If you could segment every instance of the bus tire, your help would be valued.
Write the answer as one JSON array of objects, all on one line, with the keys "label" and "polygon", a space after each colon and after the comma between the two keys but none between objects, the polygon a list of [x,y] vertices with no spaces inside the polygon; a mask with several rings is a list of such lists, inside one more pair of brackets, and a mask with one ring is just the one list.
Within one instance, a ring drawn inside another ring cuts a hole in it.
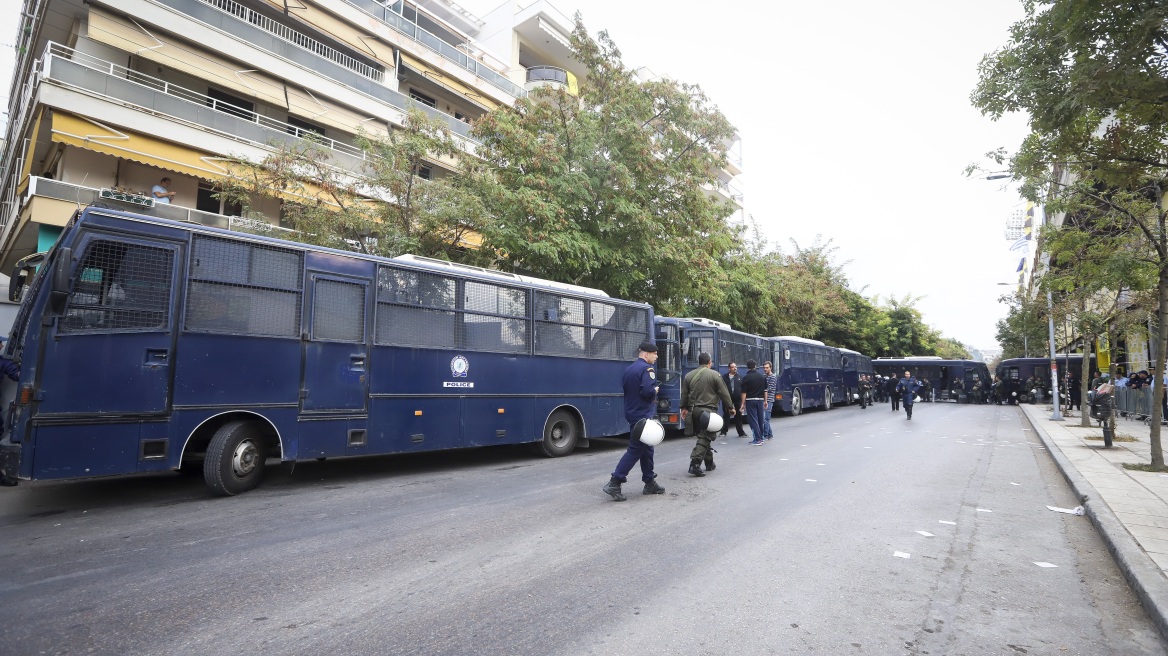
[{"label": "bus tire", "polygon": [[796,416],[800,415],[803,409],[803,401],[800,389],[794,389],[792,392],[790,411],[791,416]]},{"label": "bus tire", "polygon": [[570,454],[574,449],[580,436],[579,424],[574,414],[564,409],[559,409],[551,413],[545,425],[542,440],[536,443],[537,452],[548,457],[560,457]]},{"label": "bus tire", "polygon": [[833,406],[832,392],[830,388],[825,390],[824,410],[827,411],[831,410]]},{"label": "bus tire", "polygon": [[231,496],[256,488],[262,476],[266,458],[266,448],[261,437],[247,421],[232,421],[220,427],[213,436],[207,450],[204,465],[204,480],[213,493],[219,496]]}]

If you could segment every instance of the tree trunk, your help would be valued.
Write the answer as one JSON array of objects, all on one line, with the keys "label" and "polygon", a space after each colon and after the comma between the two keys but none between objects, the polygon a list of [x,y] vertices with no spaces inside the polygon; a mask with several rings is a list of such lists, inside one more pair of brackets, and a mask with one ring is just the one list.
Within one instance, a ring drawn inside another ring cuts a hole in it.
[{"label": "tree trunk", "polygon": [[1080,384],[1080,427],[1088,428],[1091,426],[1087,398],[1087,393],[1090,389],[1091,377],[1090,357],[1092,349],[1093,340],[1084,334],[1083,362],[1081,366],[1082,370]]},{"label": "tree trunk", "polygon": [[1154,369],[1153,392],[1153,405],[1151,417],[1151,427],[1149,437],[1151,449],[1151,465],[1155,468],[1163,468],[1165,463],[1161,443],[1161,421],[1163,417],[1161,399],[1164,389],[1164,375],[1166,358],[1168,347],[1168,269],[1161,266],[1159,280],[1157,318],[1158,326],[1156,360]]}]

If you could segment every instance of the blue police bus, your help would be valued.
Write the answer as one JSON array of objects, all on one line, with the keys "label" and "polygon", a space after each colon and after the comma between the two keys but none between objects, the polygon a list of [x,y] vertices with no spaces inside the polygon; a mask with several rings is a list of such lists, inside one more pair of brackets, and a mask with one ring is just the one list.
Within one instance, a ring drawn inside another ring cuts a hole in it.
[{"label": "blue police bus", "polygon": [[[1049,357],[1034,357],[1030,358],[1012,358],[1000,361],[995,373],[1002,382],[1000,390],[1001,400],[1009,403],[1016,402],[1033,402],[1037,400],[1036,390],[1042,390],[1042,396],[1048,399],[1052,396],[1050,391],[1051,375],[1050,367],[1051,361]],[[1081,380],[1083,358],[1081,354],[1057,355],[1056,360],[1061,385],[1065,386],[1066,375],[1070,374],[1075,380]],[[1089,361],[1089,378],[1097,369],[1097,357],[1092,355]],[[1037,385],[1025,385],[1032,376]]]},{"label": "blue police bus", "polygon": [[775,409],[793,415],[800,415],[806,408],[819,407],[829,411],[837,400],[842,400],[845,394],[842,357],[839,349],[825,345],[823,342],[795,336],[778,336],[769,338],[774,351],[777,382]]},{"label": "blue police bus", "polygon": [[653,312],[648,305],[613,299],[600,291],[415,257],[386,259],[95,207],[76,213],[48,254],[23,259],[9,296],[19,296],[24,278],[30,277],[5,354],[21,366],[20,381],[1,388],[7,408],[0,446],[0,471],[12,479],[65,479],[184,469],[201,470],[212,492],[229,496],[257,486],[268,458],[285,461],[527,443],[546,456],[564,456],[591,437],[627,434],[619,379],[642,341],[653,338]]},{"label": "blue police bus", "polygon": [[895,379],[902,378],[905,371],[910,371],[915,378],[928,381],[928,392],[934,400],[960,402],[964,401],[985,402],[989,398],[991,382],[987,363],[971,360],[945,359],[938,356],[911,356],[902,358],[878,358],[872,361],[876,373]]},{"label": "blue police bus", "polygon": [[860,376],[867,375],[871,381],[874,375],[874,371],[871,358],[851,349],[839,348],[842,360],[843,381],[845,405],[859,400],[860,391],[859,386]]},{"label": "blue police bus", "polygon": [[[666,426],[672,428],[683,428],[684,424],[680,418],[680,379],[699,366],[697,357],[703,352],[710,354],[714,368],[721,374],[727,373],[729,364],[733,362],[739,365],[739,375],[745,375],[747,361],[754,360],[762,373],[762,363],[773,359],[773,351],[768,339],[735,330],[728,324],[704,318],[680,318],[656,317],[658,341],[658,372],[662,369],[663,347],[672,348],[676,342],[679,355],[676,365],[671,365],[680,375],[663,384],[658,391],[658,419]],[[675,343],[669,340],[676,336]],[[737,405],[740,399],[733,399]]]}]

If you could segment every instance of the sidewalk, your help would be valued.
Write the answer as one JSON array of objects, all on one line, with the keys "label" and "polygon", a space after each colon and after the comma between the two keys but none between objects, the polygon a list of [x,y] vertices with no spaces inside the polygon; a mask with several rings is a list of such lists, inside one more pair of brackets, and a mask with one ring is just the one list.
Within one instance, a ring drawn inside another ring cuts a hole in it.
[{"label": "sidewalk", "polygon": [[[1050,421],[1053,406],[1021,404],[1019,408],[1049,451],[1076,495],[1085,500],[1082,505],[1110,551],[1119,567],[1163,637],[1168,641],[1168,474],[1128,470],[1123,467],[1124,463],[1147,464],[1151,462],[1149,428],[1144,422],[1116,417],[1116,438],[1131,437],[1137,441],[1115,441],[1112,449],[1104,448],[1101,427],[1082,428],[1078,410],[1062,421]],[[1163,427],[1163,444],[1168,445],[1168,427]]]}]

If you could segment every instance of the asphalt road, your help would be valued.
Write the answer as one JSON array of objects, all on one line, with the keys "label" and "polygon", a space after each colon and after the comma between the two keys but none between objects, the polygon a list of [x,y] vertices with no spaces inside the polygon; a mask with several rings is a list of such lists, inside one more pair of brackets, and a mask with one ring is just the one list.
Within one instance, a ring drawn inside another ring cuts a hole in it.
[{"label": "asphalt road", "polygon": [[260,489],[234,498],[209,498],[200,479],[171,476],[28,484],[0,490],[1,654],[669,654],[1160,654],[1166,650],[1086,518],[1047,510],[1078,505],[1038,440],[1010,407],[919,404],[910,423],[886,406],[841,408],[775,420],[775,441],[757,448],[734,436],[716,443],[718,470],[700,479],[686,475],[691,440],[673,437],[657,449],[657,467],[666,495],[642,496],[636,479],[625,486],[629,501],[616,504],[599,491],[624,448],[622,441],[601,440],[567,458],[543,459],[518,448],[299,464],[292,473],[272,467]]}]

